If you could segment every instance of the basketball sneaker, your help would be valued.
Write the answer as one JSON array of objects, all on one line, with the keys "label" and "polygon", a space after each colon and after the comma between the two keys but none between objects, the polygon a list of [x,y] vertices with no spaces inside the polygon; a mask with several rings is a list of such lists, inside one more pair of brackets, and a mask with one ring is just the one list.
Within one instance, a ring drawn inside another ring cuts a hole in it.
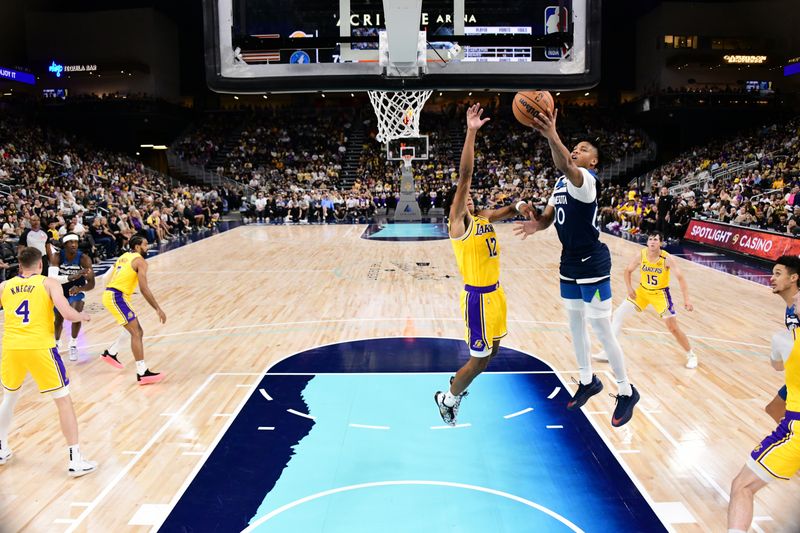
[{"label": "basketball sneaker", "polygon": [[72,361],[77,361],[78,359],[78,350],[77,346],[69,346],[69,360]]},{"label": "basketball sneaker", "polygon": [[453,406],[447,406],[444,402],[446,394],[441,391],[437,391],[434,396],[434,400],[439,408],[440,415],[444,423],[451,426],[455,426],[457,416],[461,401],[465,395],[462,394],[455,397],[455,402]]},{"label": "basketball sneaker", "polygon": [[578,383],[578,389],[572,399],[568,402],[567,407],[568,410],[576,410],[580,408],[593,396],[599,393],[603,390],[603,384],[596,375],[593,375],[591,384],[585,385],[579,382]]},{"label": "basketball sneaker", "polygon": [[110,354],[106,349],[101,356],[102,360],[106,362],[112,366],[118,369],[124,368],[124,366],[118,359],[118,354]]},{"label": "basketball sneaker", "polygon": [[75,478],[83,476],[92,472],[96,470],[98,465],[96,462],[86,460],[81,457],[76,461],[70,461],[68,471],[69,476]]},{"label": "basketball sneaker", "polygon": [[693,353],[690,353],[692,354],[687,355],[687,360],[685,366],[688,369],[693,369],[697,368],[698,364],[698,360],[697,356]]},{"label": "basketball sneaker", "polygon": [[616,406],[612,418],[612,426],[616,427],[620,427],[626,424],[632,418],[635,405],[640,400],[640,395],[635,387],[631,384],[632,393],[630,396],[616,395],[610,395],[616,399]]},{"label": "basketball sneaker", "polygon": [[137,374],[137,381],[139,385],[153,384],[158,382],[162,380],[164,376],[159,373],[154,373],[148,369],[142,374]]}]

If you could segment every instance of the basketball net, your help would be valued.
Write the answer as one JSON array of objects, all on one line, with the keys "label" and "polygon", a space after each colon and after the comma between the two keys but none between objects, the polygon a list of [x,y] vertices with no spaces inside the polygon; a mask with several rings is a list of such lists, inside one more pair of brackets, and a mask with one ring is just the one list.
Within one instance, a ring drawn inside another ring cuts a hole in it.
[{"label": "basketball net", "polygon": [[387,143],[391,140],[407,137],[419,137],[419,129],[420,112],[428,99],[432,94],[432,90],[414,90],[397,92],[385,91],[368,91],[369,97],[376,114],[378,123],[378,131],[377,140],[382,143]]}]

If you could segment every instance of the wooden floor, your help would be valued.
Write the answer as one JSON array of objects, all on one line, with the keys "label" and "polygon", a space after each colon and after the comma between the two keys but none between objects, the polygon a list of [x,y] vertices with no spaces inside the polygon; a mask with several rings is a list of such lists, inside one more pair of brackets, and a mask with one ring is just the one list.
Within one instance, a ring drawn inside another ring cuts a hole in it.
[{"label": "wooden floor", "polygon": [[[100,289],[88,294],[88,310],[96,314],[86,330],[80,363],[66,362],[81,430],[81,446],[86,456],[101,463],[98,472],[76,481],[67,477],[64,445],[52,400],[38,396],[30,380],[18,405],[10,439],[16,456],[0,470],[0,529],[4,531],[147,531],[148,527],[128,524],[143,504],[170,504],[251,390],[259,375],[273,362],[318,345],[347,340],[393,336],[434,336],[461,338],[463,327],[458,310],[459,277],[449,242],[379,242],[360,239],[364,226],[288,227],[244,226],[150,259],[149,283],[169,318],[163,327],[138,293],[133,298],[144,328],[147,363],[168,376],[160,385],[137,387],[129,348],[120,353],[126,370],[117,371],[97,359],[97,355],[117,334],[118,328],[100,306]],[[767,358],[770,335],[782,327],[783,304],[768,288],[681,260],[697,310],[679,317],[701,360],[698,370],[685,370],[681,351],[654,313],[631,318],[622,333],[630,377],[641,391],[642,401],[633,422],[618,431],[610,427],[611,398],[598,394],[585,408],[609,443],[638,480],[652,502],[683,502],[697,523],[673,525],[675,531],[724,531],[729,484],[756,443],[775,427],[762,408],[782,384],[782,375],[770,369]],[[554,230],[522,242],[513,237],[511,224],[497,227],[502,248],[502,282],[508,296],[509,334],[503,344],[538,356],[560,371],[574,371],[576,366],[558,290],[557,266],[560,248]],[[800,531],[797,480],[768,487],[756,499],[757,531]],[[615,305],[624,296],[623,267],[639,247],[620,239],[604,236],[612,252]],[[607,365],[597,366],[608,385]]]}]

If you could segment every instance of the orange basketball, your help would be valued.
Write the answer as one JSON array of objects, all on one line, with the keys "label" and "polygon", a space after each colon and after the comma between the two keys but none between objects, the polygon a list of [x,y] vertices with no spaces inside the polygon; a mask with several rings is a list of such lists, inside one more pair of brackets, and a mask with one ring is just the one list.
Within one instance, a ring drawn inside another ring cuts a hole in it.
[{"label": "orange basketball", "polygon": [[554,101],[552,95],[547,91],[523,91],[515,94],[513,102],[513,113],[517,120],[522,124],[528,127],[532,127],[534,123],[533,120],[538,114],[548,109],[551,113],[554,109]]}]

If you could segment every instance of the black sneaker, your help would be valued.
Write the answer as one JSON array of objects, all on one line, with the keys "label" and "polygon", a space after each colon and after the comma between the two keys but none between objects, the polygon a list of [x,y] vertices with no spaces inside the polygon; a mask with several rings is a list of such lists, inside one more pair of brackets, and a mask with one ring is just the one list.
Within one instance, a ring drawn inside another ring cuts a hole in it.
[{"label": "black sneaker", "polygon": [[640,395],[635,387],[631,385],[632,393],[630,396],[616,395],[610,395],[616,399],[616,405],[612,419],[612,427],[620,427],[629,422],[633,415],[633,411],[636,404],[640,399]]},{"label": "black sneaker", "polygon": [[115,368],[120,369],[124,368],[124,366],[118,359],[118,354],[110,354],[106,349],[101,355],[102,360],[106,362]]},{"label": "black sneaker", "polygon": [[603,390],[603,383],[593,374],[592,381],[589,385],[585,385],[579,382],[578,389],[572,399],[567,404],[567,409],[572,411],[579,409],[593,396],[599,393]]},{"label": "black sneaker", "polygon": [[445,393],[441,391],[437,391],[434,396],[434,399],[439,409],[440,415],[444,423],[451,426],[456,426],[456,419],[458,411],[463,395],[456,396],[454,406],[448,406],[444,403]]},{"label": "black sneaker", "polygon": [[160,381],[164,378],[164,375],[160,373],[155,373],[147,369],[146,369],[144,374],[137,374],[137,381],[139,385],[144,385],[156,383]]}]

